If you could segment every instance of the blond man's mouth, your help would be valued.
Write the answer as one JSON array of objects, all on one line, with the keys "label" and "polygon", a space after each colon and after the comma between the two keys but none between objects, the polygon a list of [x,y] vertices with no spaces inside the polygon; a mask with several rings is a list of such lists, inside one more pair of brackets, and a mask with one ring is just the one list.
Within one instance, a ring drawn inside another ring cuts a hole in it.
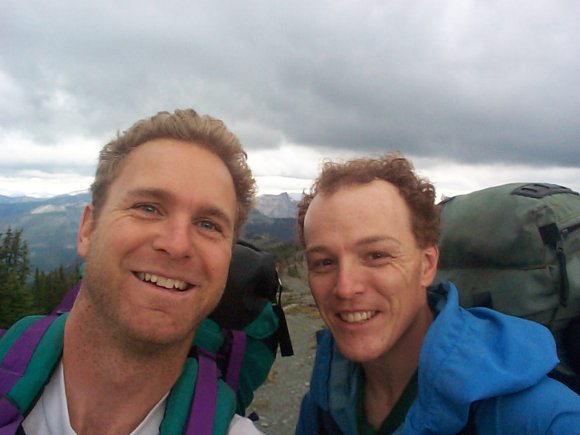
[{"label": "blond man's mouth", "polygon": [[147,272],[136,272],[135,274],[137,278],[144,282],[152,283],[160,287],[172,290],[184,291],[194,286],[184,281],[155,274]]}]

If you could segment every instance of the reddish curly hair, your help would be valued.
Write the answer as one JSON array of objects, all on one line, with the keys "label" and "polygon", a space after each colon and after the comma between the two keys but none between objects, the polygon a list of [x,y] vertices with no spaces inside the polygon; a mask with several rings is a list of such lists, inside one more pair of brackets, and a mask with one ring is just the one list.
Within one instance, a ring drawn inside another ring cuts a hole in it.
[{"label": "reddish curly hair", "polygon": [[303,197],[298,206],[297,223],[300,243],[305,247],[304,232],[304,219],[310,204],[317,194],[331,194],[346,186],[366,184],[376,180],[383,180],[397,187],[399,192],[410,209],[411,215],[411,228],[419,246],[423,248],[437,244],[440,231],[440,217],[439,208],[436,204],[436,198],[435,187],[428,180],[417,175],[411,162],[400,153],[396,152],[377,158],[362,158],[350,160],[343,163],[329,161],[324,163],[321,173],[312,186],[309,193],[304,193]]}]

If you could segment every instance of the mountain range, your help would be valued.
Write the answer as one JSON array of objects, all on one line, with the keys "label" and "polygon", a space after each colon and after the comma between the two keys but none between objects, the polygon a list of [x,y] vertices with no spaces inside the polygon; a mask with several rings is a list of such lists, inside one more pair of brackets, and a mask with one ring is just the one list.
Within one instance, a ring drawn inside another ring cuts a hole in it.
[{"label": "mountain range", "polygon": [[[47,198],[11,197],[0,195],[0,234],[5,232],[8,228],[23,230],[22,237],[27,243],[29,251],[29,259],[33,270],[37,268],[42,271],[48,272],[60,266],[67,266],[79,261],[76,251],[76,237],[81,214],[85,205],[91,201],[90,192],[81,192]],[[294,242],[296,237],[296,222],[295,218],[297,202],[286,193],[276,195],[265,195],[259,196],[246,224],[242,230],[241,238],[263,248]]]}]

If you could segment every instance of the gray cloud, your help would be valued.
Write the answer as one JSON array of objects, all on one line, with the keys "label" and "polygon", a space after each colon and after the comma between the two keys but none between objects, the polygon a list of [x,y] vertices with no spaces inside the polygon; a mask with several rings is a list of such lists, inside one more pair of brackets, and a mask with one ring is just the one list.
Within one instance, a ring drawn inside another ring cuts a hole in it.
[{"label": "gray cloud", "polygon": [[580,4],[572,1],[506,1],[500,2],[384,1],[303,2],[253,1],[189,2],[39,1],[19,2],[5,1],[0,16],[0,132],[19,132],[40,146],[53,146],[66,137],[82,136],[104,142],[136,120],[157,111],[189,106],[224,119],[242,138],[249,151],[276,147],[287,142],[313,147],[376,152],[396,148],[410,154],[473,163],[496,162],[580,167],[580,84],[577,77],[580,70]]}]

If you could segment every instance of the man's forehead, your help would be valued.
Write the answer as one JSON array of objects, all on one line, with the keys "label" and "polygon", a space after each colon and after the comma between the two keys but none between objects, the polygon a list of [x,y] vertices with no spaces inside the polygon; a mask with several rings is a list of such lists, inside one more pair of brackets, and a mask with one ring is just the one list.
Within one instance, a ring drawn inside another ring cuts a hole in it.
[{"label": "man's forehead", "polygon": [[320,191],[312,200],[308,208],[307,213],[314,204],[317,208],[319,202],[340,201],[346,197],[350,197],[350,204],[355,205],[365,197],[374,197],[380,202],[389,203],[395,201],[399,203],[398,205],[408,207],[398,188],[393,184],[387,181],[380,179],[376,179],[366,183],[352,183],[341,185],[330,190]]},{"label": "man's forehead", "polygon": [[[332,222],[351,232],[356,229],[357,243],[367,244],[380,239],[397,241],[400,231],[411,231],[411,210],[395,185],[382,180],[375,180],[368,183],[343,186],[336,191],[319,193],[312,200],[304,218],[304,235],[314,236],[324,228],[328,222]],[[341,234],[341,238],[347,234]]]}]

